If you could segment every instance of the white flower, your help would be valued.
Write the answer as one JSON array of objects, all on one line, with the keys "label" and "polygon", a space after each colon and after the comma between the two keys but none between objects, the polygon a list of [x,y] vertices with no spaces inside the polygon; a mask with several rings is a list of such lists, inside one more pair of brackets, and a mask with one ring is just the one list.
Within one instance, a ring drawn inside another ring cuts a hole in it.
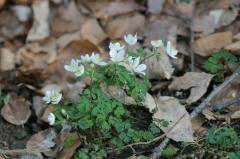
[{"label": "white flower", "polygon": [[137,41],[137,34],[134,35],[136,36],[134,36],[130,34],[126,35],[124,37],[125,42],[130,45],[135,45]]},{"label": "white flower", "polygon": [[55,115],[54,114],[50,112],[47,119],[48,119],[49,125],[54,125],[55,123]]},{"label": "white flower", "polygon": [[98,65],[102,66],[107,64],[107,63],[103,61],[99,54],[96,54],[96,56],[93,52],[91,56],[92,57],[90,57],[92,62],[97,65]]},{"label": "white flower", "polygon": [[45,100],[47,104],[51,103],[54,104],[58,104],[60,101],[62,97],[62,94],[54,90],[50,90],[49,92],[48,90],[43,98],[44,102]]},{"label": "white flower", "polygon": [[119,51],[124,49],[124,46],[121,46],[120,43],[116,42],[118,43],[112,43],[110,42],[109,48],[110,50],[114,50]]},{"label": "white flower", "polygon": [[147,68],[145,64],[140,64],[140,57],[138,57],[134,59],[132,58],[134,57],[130,56],[128,58],[128,62],[132,70],[136,73],[140,74],[145,75],[144,69],[145,71],[146,69]]},{"label": "white flower", "polygon": [[90,54],[85,54],[87,55],[82,55],[81,58],[81,62],[84,62],[88,63],[92,61],[90,56],[88,55]]},{"label": "white flower", "polygon": [[82,65],[78,66],[75,72],[75,76],[80,77],[84,72],[84,67],[85,66]]},{"label": "white flower", "polygon": [[121,46],[120,43],[110,43],[109,47],[110,49],[109,56],[110,54],[110,60],[114,62],[120,62],[124,60],[125,58],[125,53],[124,46]]},{"label": "white flower", "polygon": [[177,57],[176,56],[178,52],[174,47],[173,48],[170,41],[167,42],[167,47],[165,49],[168,55],[173,58],[176,59]]},{"label": "white flower", "polygon": [[78,66],[78,60],[72,59],[70,65],[64,65],[64,67],[67,71],[71,72],[75,72]]},{"label": "white flower", "polygon": [[156,48],[158,48],[164,46],[163,41],[161,40],[153,40],[155,41],[151,41],[151,45]]}]

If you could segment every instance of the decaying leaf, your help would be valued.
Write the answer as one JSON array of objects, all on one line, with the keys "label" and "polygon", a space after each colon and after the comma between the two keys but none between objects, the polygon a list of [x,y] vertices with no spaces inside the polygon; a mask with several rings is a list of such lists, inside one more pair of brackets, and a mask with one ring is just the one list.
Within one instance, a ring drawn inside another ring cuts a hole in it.
[{"label": "decaying leaf", "polygon": [[68,125],[64,125],[62,129],[59,134],[58,134],[54,140],[55,146],[48,151],[47,151],[43,153],[47,156],[56,156],[56,154],[62,150],[64,146],[66,140],[70,132],[71,128],[72,127]]},{"label": "decaying leaf", "polygon": [[173,73],[174,69],[170,61],[170,59],[167,54],[166,54],[164,50],[161,51],[161,55],[160,60],[157,60],[156,57],[151,57],[145,60],[145,64],[147,65],[146,75],[151,79],[161,79],[165,78],[166,79],[170,79]]},{"label": "decaying leaf", "polygon": [[148,11],[151,13],[159,14],[161,12],[163,5],[165,1],[166,0],[149,0],[147,1],[148,3]]},{"label": "decaying leaf", "polygon": [[193,20],[193,30],[203,35],[207,35],[214,32],[216,28],[217,29],[220,28],[220,27],[228,25],[235,20],[238,14],[238,9],[236,8],[231,9],[233,10],[217,9],[211,10],[207,15],[201,16],[195,16],[195,18]]},{"label": "decaying leaf", "polygon": [[29,107],[29,104],[24,97],[20,96],[11,96],[10,102],[5,104],[1,111],[1,114],[5,120],[15,125],[21,125],[25,123],[26,123],[29,118],[31,114],[31,111]]},{"label": "decaying leaf", "polygon": [[160,18],[162,19],[155,19],[150,21],[145,25],[147,25],[145,31],[144,29],[144,34],[146,37],[144,40],[144,45],[147,46],[151,46],[150,43],[152,40],[156,40],[160,39],[166,42],[169,40],[173,43],[175,44],[176,42],[176,38],[177,32],[179,28],[179,26],[181,26],[177,20],[173,18],[165,17]]},{"label": "decaying leaf", "polygon": [[113,98],[117,100],[123,104],[128,105],[136,105],[136,102],[133,97],[129,96],[127,96],[126,92],[122,89],[115,86],[107,86],[102,84],[101,87],[104,93],[108,95],[113,97]]},{"label": "decaying leaf", "polygon": [[34,22],[32,27],[29,32],[27,36],[27,40],[30,41],[41,40],[49,36],[50,32],[49,20],[50,14],[49,0],[35,0],[37,1],[33,1],[32,5],[34,17]]},{"label": "decaying leaf", "polygon": [[238,42],[235,42],[231,44],[226,46],[225,48],[226,50],[230,50],[232,52],[237,53],[235,54],[240,55],[240,41],[236,41]]},{"label": "decaying leaf", "polygon": [[[157,105],[157,109],[153,116],[154,119],[158,119],[155,122],[166,134],[167,137],[173,139],[174,141],[193,142],[194,140],[193,136],[193,132],[190,115],[188,113],[183,105],[181,105],[177,99],[173,97],[163,96],[159,96],[157,100],[156,101]],[[167,124],[163,124],[159,121],[163,121],[168,123]]]},{"label": "decaying leaf", "polygon": [[52,129],[48,129],[41,131],[36,134],[35,134],[28,140],[26,144],[26,148],[33,151],[41,152],[45,152],[49,151],[55,146],[55,142],[53,141],[56,137],[56,134],[54,130]]},{"label": "decaying leaf", "polygon": [[203,73],[193,72],[188,72],[183,75],[184,76],[174,78],[173,82],[169,85],[169,89],[174,90],[178,90],[185,89],[183,90],[190,89],[191,89],[191,93],[186,102],[189,104],[195,102],[202,97],[205,93],[213,76],[213,75],[202,72]]},{"label": "decaying leaf", "polygon": [[120,18],[110,21],[107,27],[107,31],[110,38],[112,39],[121,38],[121,40],[123,36],[127,34],[134,34],[140,31],[144,25],[145,23],[145,17],[140,14],[136,14],[133,16],[129,17],[124,17]]},{"label": "decaying leaf", "polygon": [[155,100],[152,96],[151,94],[147,93],[145,98],[145,102],[144,105],[151,113],[155,110],[157,106],[155,102]]},{"label": "decaying leaf", "polygon": [[72,157],[72,156],[75,152],[75,151],[81,144],[79,137],[80,136],[76,133],[70,133],[67,137],[67,139],[70,139],[72,141],[70,145],[65,146],[64,148],[59,155],[59,157],[57,158],[62,159],[68,159]]},{"label": "decaying leaf", "polygon": [[79,31],[77,32],[65,34],[58,38],[56,44],[57,42],[57,48],[58,46],[59,50],[63,49],[69,44],[73,41],[79,40],[81,37],[81,32]]},{"label": "decaying leaf", "polygon": [[100,26],[96,20],[97,19],[91,19],[87,21],[82,25],[81,31],[81,35],[84,36],[82,37],[88,40],[93,43],[93,44],[98,45],[104,40],[108,37],[107,36]]},{"label": "decaying leaf", "polygon": [[3,71],[8,71],[14,69],[15,65],[15,55],[11,50],[6,48],[2,48],[0,51],[0,70]]},{"label": "decaying leaf", "polygon": [[101,9],[97,11],[95,15],[96,15],[96,17],[104,19],[107,19],[114,16],[126,14],[128,13],[142,9],[142,7],[132,0],[127,0],[129,1],[114,1],[107,4],[109,5],[105,5],[100,8]]},{"label": "decaying leaf", "polygon": [[33,99],[33,108],[35,112],[37,117],[40,118],[45,108],[46,110],[47,106],[47,105],[45,101],[44,102],[42,98],[44,97],[38,96],[34,96]]},{"label": "decaying leaf", "polygon": [[82,23],[86,20],[85,16],[81,13],[76,5],[76,1],[69,1],[68,7],[64,7],[64,5],[59,5],[59,6],[56,12],[57,12],[53,19],[52,24],[52,31],[54,34],[67,33],[72,33],[78,31],[81,27]]},{"label": "decaying leaf", "polygon": [[197,54],[203,56],[209,56],[214,53],[214,51],[218,50],[222,48],[227,45],[232,43],[232,33],[230,32],[218,32],[205,37],[203,37],[199,39],[194,42],[194,49]]}]

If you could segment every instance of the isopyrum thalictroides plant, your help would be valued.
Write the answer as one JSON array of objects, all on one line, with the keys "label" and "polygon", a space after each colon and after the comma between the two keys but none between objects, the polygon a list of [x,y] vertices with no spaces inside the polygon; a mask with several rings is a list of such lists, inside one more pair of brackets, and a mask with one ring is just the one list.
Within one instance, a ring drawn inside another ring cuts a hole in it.
[{"label": "isopyrum thalictroides plant", "polygon": [[[49,115],[49,123],[54,124],[66,124],[71,125],[78,131],[79,135],[83,137],[82,144],[79,150],[75,154],[75,159],[83,159],[106,158],[109,149],[114,150],[118,150],[125,145],[136,142],[152,140],[159,132],[159,130],[152,122],[149,127],[143,130],[135,126],[136,119],[134,118],[133,113],[135,111],[144,103],[146,94],[150,87],[149,79],[145,75],[145,71],[147,67],[142,61],[149,57],[156,56],[156,58],[160,58],[160,53],[157,48],[163,48],[170,57],[176,58],[177,50],[172,47],[170,42],[168,42],[166,47],[161,40],[151,41],[153,48],[150,56],[144,52],[144,49],[140,48],[135,51],[126,51],[125,46],[118,43],[109,43],[109,61],[104,61],[99,54],[92,53],[91,55],[86,55],[82,56],[78,59],[72,59],[69,64],[64,66],[65,70],[73,73],[78,80],[84,79],[88,79],[88,84],[84,89],[77,104],[74,104],[70,102],[65,102],[65,104],[58,104],[62,99],[62,94],[54,90],[47,91],[43,100],[55,106],[57,111],[53,114]],[[103,88],[107,88],[108,87],[115,87],[125,91],[127,96],[131,97],[136,101],[135,105],[126,106],[120,101],[108,94],[106,94]],[[137,35],[129,35],[124,36],[125,43],[130,46],[137,44]]]}]

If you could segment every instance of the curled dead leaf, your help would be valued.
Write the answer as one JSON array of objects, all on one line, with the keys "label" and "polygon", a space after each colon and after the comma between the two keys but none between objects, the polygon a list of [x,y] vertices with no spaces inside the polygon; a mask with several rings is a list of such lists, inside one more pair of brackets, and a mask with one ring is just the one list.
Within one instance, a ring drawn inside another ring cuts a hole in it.
[{"label": "curled dead leaf", "polygon": [[114,20],[110,21],[107,27],[107,32],[110,38],[113,39],[121,38],[121,40],[123,36],[127,34],[135,34],[135,33],[140,31],[144,25],[145,23],[145,17],[140,14],[135,14],[135,15],[128,17],[130,16],[118,18]]},{"label": "curled dead leaf", "polygon": [[10,50],[6,48],[2,48],[0,51],[1,55],[0,53],[0,70],[3,71],[8,71],[14,69],[15,65],[15,54]]},{"label": "curled dead leaf", "polygon": [[96,12],[96,17],[104,19],[109,19],[109,18],[114,16],[126,14],[131,12],[143,9],[143,7],[142,7],[132,0],[127,0],[129,1],[114,1],[107,4],[100,8],[100,10]]},{"label": "curled dead leaf", "polygon": [[42,131],[41,131],[35,134],[28,140],[26,144],[26,148],[33,151],[41,152],[45,152],[49,151],[55,146],[55,142],[53,141],[56,137],[56,134],[54,130],[52,129],[47,129]]},{"label": "curled dead leaf", "polygon": [[41,40],[49,36],[50,32],[49,20],[50,14],[49,0],[35,0],[37,1],[33,1],[32,5],[34,17],[34,22],[32,27],[29,32],[27,36],[27,41],[30,41]]},{"label": "curled dead leaf", "polygon": [[127,96],[126,92],[122,89],[115,86],[107,86],[103,84],[101,84],[102,91],[106,94],[113,97],[113,98],[117,100],[123,104],[128,105],[136,105],[136,101],[131,96]]},{"label": "curled dead leaf", "polygon": [[228,31],[229,32],[221,32],[215,33],[205,37],[203,37],[195,41],[193,46],[194,50],[198,55],[205,56],[209,56],[214,53],[215,50],[218,50],[222,48],[227,45],[232,43],[232,33]]},{"label": "curled dead leaf", "polygon": [[60,153],[58,158],[61,159],[70,159],[74,153],[75,151],[81,144],[79,137],[80,136],[76,133],[71,133],[69,134],[68,134],[67,138],[71,140],[72,141],[71,145],[69,145],[63,148],[63,149]]},{"label": "curled dead leaf", "polygon": [[151,94],[147,93],[145,99],[144,105],[151,113],[155,110],[157,106],[155,102],[155,100]]},{"label": "curled dead leaf", "polygon": [[82,25],[81,30],[81,34],[83,37],[84,38],[88,40],[92,43],[96,45],[96,46],[100,44],[101,42],[107,38],[107,36],[101,27],[96,20],[97,19],[92,19],[88,20]]},{"label": "curled dead leaf", "polygon": [[[163,96],[159,96],[157,100],[156,101],[157,105],[157,109],[153,116],[153,118],[158,119],[155,122],[166,134],[167,137],[172,139],[175,141],[192,142],[194,141],[193,132],[190,115],[189,115],[184,106],[179,103],[178,99],[177,99],[173,97]],[[167,125],[163,124],[158,121],[164,121],[168,123]]]},{"label": "curled dead leaf", "polygon": [[5,120],[15,125],[21,125],[25,123],[26,123],[29,118],[31,114],[31,111],[29,107],[30,104],[29,103],[24,97],[20,96],[12,96],[9,102],[4,105],[1,111],[1,114]]},{"label": "curled dead leaf", "polygon": [[151,79],[170,79],[173,73],[174,69],[170,61],[170,59],[163,49],[161,52],[160,60],[157,60],[156,57],[151,57],[146,60],[145,61],[146,66],[147,64],[146,75]]},{"label": "curled dead leaf", "polygon": [[186,102],[189,104],[195,102],[202,97],[205,93],[213,76],[213,75],[202,72],[203,73],[193,72],[188,72],[183,75],[184,76],[174,78],[173,82],[169,85],[169,89],[174,90],[178,90],[185,89],[183,90],[190,89],[191,89],[191,93]]}]

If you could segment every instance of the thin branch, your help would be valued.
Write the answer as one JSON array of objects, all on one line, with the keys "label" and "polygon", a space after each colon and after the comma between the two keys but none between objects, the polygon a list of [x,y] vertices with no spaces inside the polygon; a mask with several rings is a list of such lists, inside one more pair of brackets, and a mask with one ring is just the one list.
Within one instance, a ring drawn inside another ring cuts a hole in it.
[{"label": "thin branch", "polygon": [[213,105],[211,106],[214,111],[217,111],[227,107],[234,104],[239,104],[240,102],[240,98],[234,98],[236,99],[224,101]]},{"label": "thin branch", "polygon": [[[191,118],[194,118],[207,107],[210,106],[210,101],[230,83],[239,76],[240,76],[240,67],[238,67],[238,69],[226,80],[212,91],[208,97],[198,106],[193,110],[191,114],[190,113]],[[157,159],[161,157],[163,149],[167,146],[170,140],[171,139],[167,138],[156,148],[157,149],[157,153],[154,148],[153,155],[152,159]]]},{"label": "thin branch", "polygon": [[210,101],[230,83],[236,78],[240,75],[240,66],[230,77],[217,87],[213,90],[207,98],[197,107],[192,111],[191,116],[193,118],[197,116],[202,110],[209,106],[210,106]]}]

